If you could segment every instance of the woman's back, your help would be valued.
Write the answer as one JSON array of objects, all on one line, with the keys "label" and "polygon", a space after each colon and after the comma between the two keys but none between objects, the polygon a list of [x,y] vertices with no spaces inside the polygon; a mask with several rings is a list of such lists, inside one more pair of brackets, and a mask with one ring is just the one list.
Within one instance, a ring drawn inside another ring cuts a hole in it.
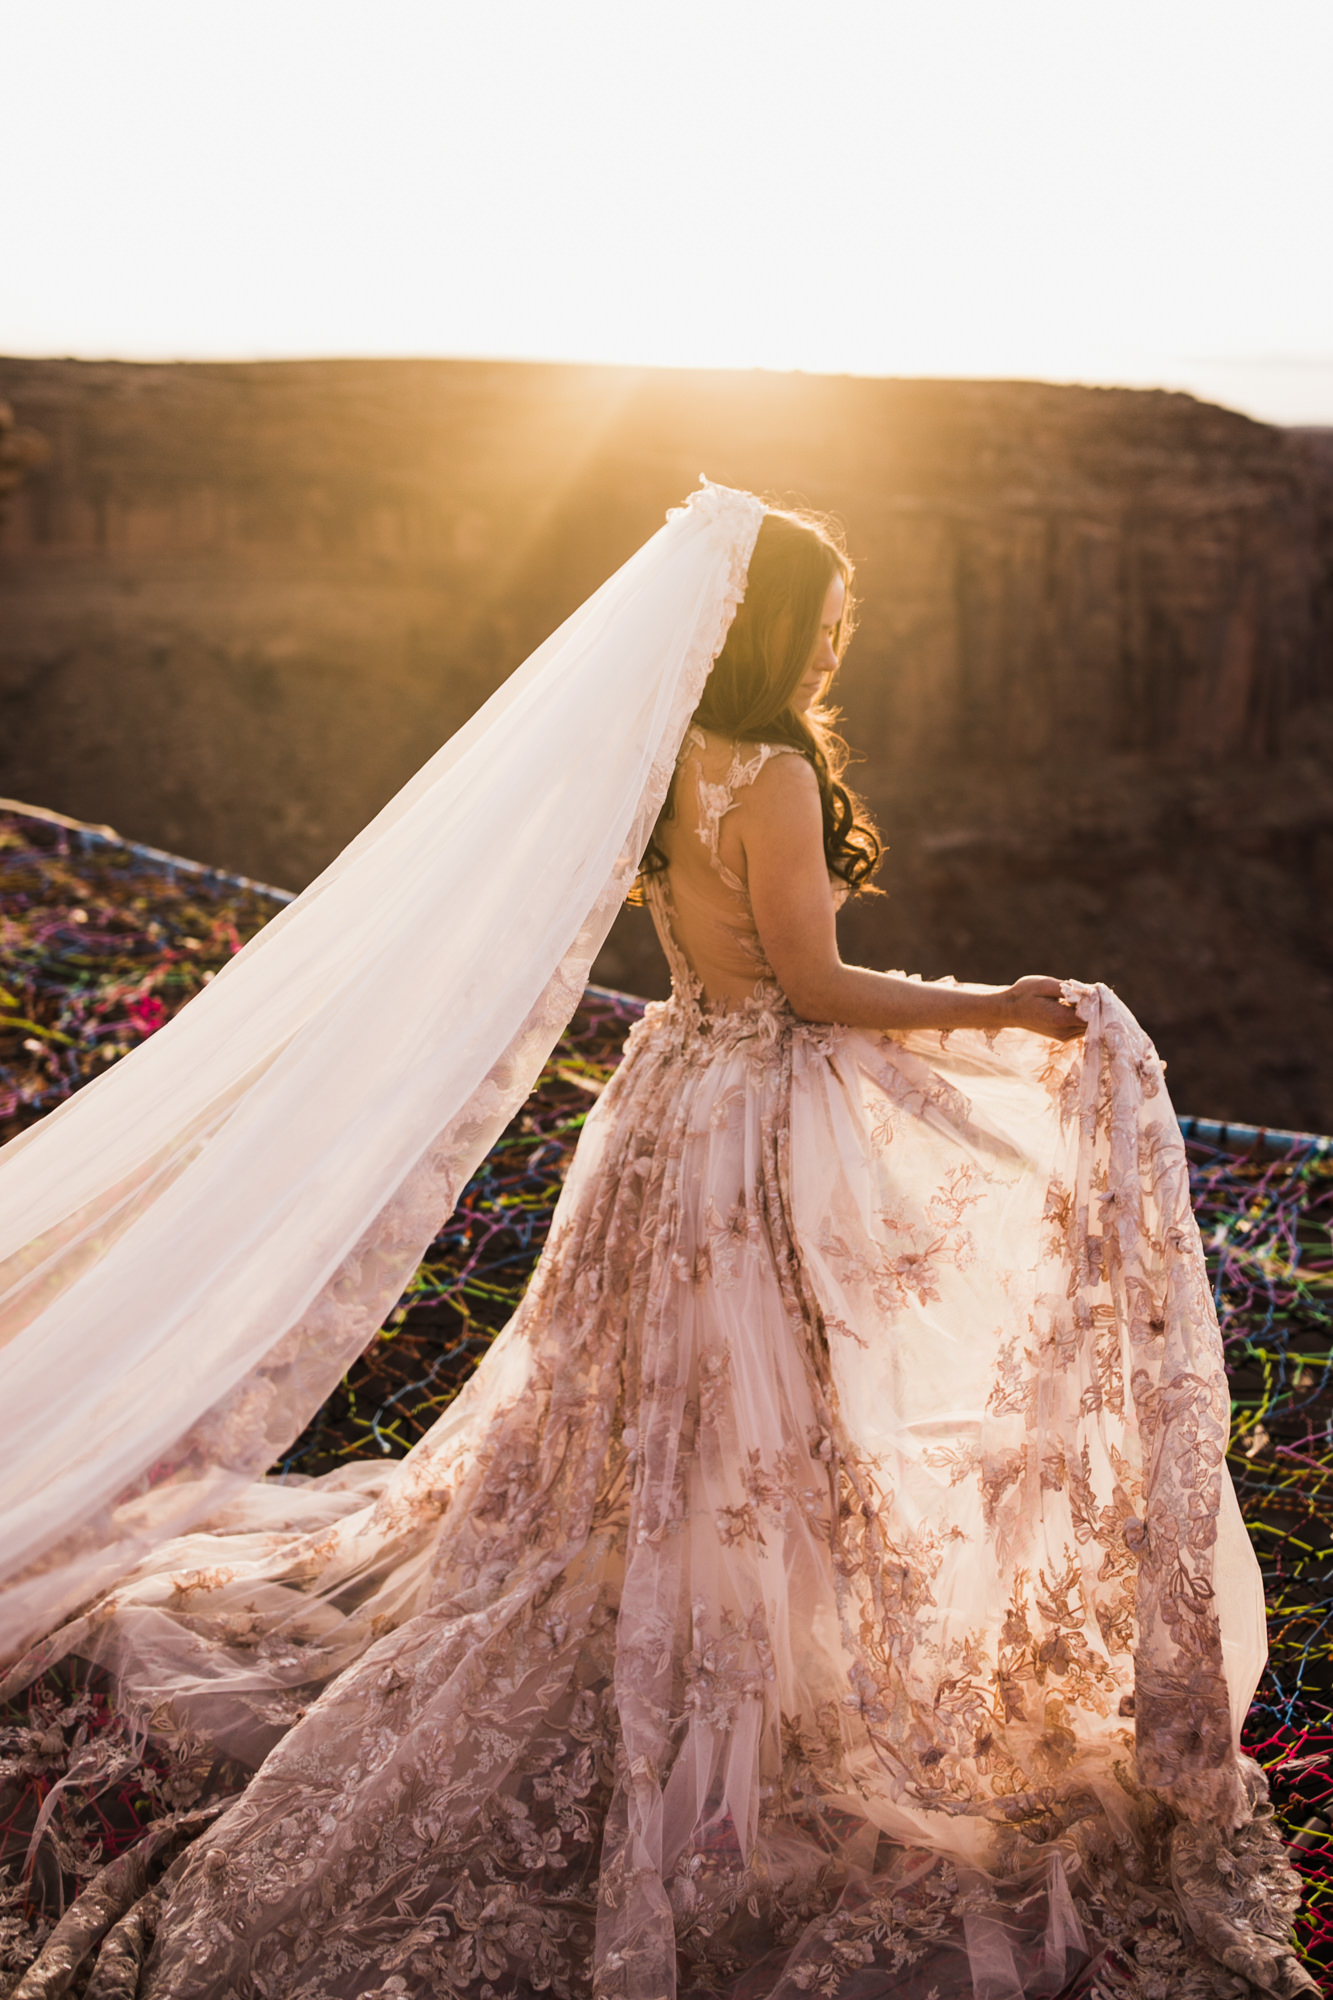
[{"label": "woman's back", "polygon": [[668,868],[649,880],[648,899],[677,991],[725,1006],[740,1004],[753,997],[757,984],[777,984],[759,935],[749,897],[746,852],[736,809],[773,758],[801,754],[788,745],[734,740],[694,726],[687,734],[678,762],[673,816],[657,834]]}]

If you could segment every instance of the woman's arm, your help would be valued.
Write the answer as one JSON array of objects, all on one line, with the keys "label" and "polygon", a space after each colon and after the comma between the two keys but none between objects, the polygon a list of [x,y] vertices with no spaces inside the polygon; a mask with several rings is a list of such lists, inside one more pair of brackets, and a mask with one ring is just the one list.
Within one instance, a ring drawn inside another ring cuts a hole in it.
[{"label": "woman's arm", "polygon": [[992,992],[975,992],[922,983],[843,964],[838,953],[833,899],[824,853],[821,806],[816,775],[803,757],[782,755],[771,758],[737,806],[737,829],[744,845],[750,898],[762,947],[794,1011],[802,1018],[880,1030],[1020,1027],[1061,1041],[1083,1034],[1085,1024],[1059,998],[1059,981],[1033,976]]}]

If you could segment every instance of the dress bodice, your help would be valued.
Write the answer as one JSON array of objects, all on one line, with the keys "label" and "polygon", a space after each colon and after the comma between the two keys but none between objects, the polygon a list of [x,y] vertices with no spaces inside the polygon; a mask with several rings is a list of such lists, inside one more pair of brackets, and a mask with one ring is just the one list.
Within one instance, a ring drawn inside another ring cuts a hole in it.
[{"label": "dress bodice", "polygon": [[781,1000],[781,992],[760,940],[748,892],[744,849],[738,831],[727,823],[740,795],[776,755],[800,755],[792,746],[763,742],[737,742],[692,725],[686,736],[677,765],[673,818],[665,824],[659,838],[668,861],[668,869],[649,878],[646,897],[669,965],[676,995],[727,1009],[742,1005],[757,996]]}]

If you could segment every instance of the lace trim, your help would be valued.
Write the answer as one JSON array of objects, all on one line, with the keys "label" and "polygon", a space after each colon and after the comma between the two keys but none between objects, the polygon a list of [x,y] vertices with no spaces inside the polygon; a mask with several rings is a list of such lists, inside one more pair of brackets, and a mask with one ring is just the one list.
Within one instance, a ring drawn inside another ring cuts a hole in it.
[{"label": "lace trim", "polygon": [[700,811],[700,822],[697,832],[714,870],[729,889],[743,897],[747,895],[745,883],[722,861],[720,850],[720,822],[736,805],[736,793],[754,782],[772,756],[782,754],[800,755],[793,745],[763,743],[753,746],[753,754],[746,758],[742,742],[734,742],[732,756],[724,781],[712,784],[703,776],[702,761],[697,753],[707,744],[704,732],[695,725],[687,734],[686,746],[695,750],[696,785]]},{"label": "lace trim", "polygon": [[701,998],[697,991],[676,990],[668,1001],[650,1003],[626,1040],[626,1056],[650,1041],[659,1057],[691,1067],[706,1065],[725,1055],[743,1052],[766,1070],[778,1051],[799,1042],[828,1057],[847,1031],[831,1024],[807,1022],[796,1015],[776,981],[759,981],[751,995],[742,1002],[714,1002]]}]

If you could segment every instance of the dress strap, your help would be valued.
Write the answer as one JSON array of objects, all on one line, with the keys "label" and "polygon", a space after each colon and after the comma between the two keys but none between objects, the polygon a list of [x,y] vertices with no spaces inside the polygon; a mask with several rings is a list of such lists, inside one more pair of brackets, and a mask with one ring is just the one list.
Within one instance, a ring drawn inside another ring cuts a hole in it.
[{"label": "dress strap", "polygon": [[[740,879],[722,860],[720,852],[720,827],[722,819],[736,805],[736,794],[754,782],[771,757],[782,754],[801,755],[795,746],[765,742],[746,744],[738,741],[734,744],[731,760],[724,779],[719,783],[711,783],[704,777],[701,757],[696,755],[696,779],[699,808],[698,836],[703,843],[712,867],[728,887],[743,895],[746,887]],[[692,729],[685,741],[701,751],[705,743],[702,732]]]}]

